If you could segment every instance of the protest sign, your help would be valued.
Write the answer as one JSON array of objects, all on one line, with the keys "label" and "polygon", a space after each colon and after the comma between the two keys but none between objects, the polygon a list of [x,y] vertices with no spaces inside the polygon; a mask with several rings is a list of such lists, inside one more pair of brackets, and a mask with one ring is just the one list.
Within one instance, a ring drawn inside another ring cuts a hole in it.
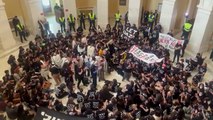
[{"label": "protest sign", "polygon": [[164,58],[159,59],[155,54],[149,53],[144,52],[138,48],[138,47],[134,45],[135,46],[132,46],[129,52],[130,53],[135,57],[138,59],[143,60],[141,61],[145,62],[149,64],[152,63],[161,62]]},{"label": "protest sign", "polygon": [[137,34],[138,34],[138,30],[136,28],[132,27],[128,27],[123,30],[123,34],[121,34],[121,37],[124,39],[128,39],[126,40],[130,39],[134,39]]},{"label": "protest sign", "polygon": [[185,40],[179,40],[173,37],[171,37],[171,36],[166,34],[160,33],[159,36],[159,44],[166,48],[167,49],[174,51],[174,49],[176,44],[179,43],[183,45],[184,41]]},{"label": "protest sign", "polygon": [[39,107],[34,120],[90,120],[92,119],[88,119],[83,117],[79,117],[67,115],[56,111],[41,107]]}]

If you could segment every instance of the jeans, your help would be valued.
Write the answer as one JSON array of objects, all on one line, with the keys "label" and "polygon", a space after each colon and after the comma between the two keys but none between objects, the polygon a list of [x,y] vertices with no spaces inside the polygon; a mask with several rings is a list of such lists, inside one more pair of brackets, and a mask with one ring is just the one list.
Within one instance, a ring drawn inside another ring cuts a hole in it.
[{"label": "jeans", "polygon": [[92,84],[94,85],[94,88],[97,88],[97,74],[92,74],[92,78],[93,82]]}]

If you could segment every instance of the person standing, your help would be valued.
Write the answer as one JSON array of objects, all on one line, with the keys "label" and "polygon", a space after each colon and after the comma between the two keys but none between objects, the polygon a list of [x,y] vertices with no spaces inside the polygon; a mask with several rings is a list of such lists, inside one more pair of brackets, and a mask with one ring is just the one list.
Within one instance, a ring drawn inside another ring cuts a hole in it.
[{"label": "person standing", "polygon": [[81,12],[79,16],[80,23],[80,27],[86,29],[85,26],[85,14]]},{"label": "person standing", "polygon": [[91,67],[91,73],[92,79],[92,83],[95,89],[97,88],[97,67],[94,63]]},{"label": "person standing", "polygon": [[18,35],[18,31],[19,31],[16,26],[16,25],[20,23],[20,22],[17,16],[15,16],[12,21],[15,31],[17,37]]},{"label": "person standing", "polygon": [[16,26],[17,31],[18,30],[22,44],[23,42],[23,37],[25,41],[27,41],[25,33],[25,29],[23,25],[19,22]]},{"label": "person standing", "polygon": [[154,18],[155,25],[157,25],[158,21],[158,11],[156,10],[155,9]]},{"label": "person standing", "polygon": [[149,22],[148,21],[148,18],[149,12],[147,11],[144,12],[144,18],[143,16],[144,22],[145,23]]},{"label": "person standing", "polygon": [[[118,27],[117,26],[117,24],[121,23],[121,15],[119,11],[116,13],[115,14],[115,23],[114,28]],[[127,14],[128,14],[128,13],[127,12]]]},{"label": "person standing", "polygon": [[127,63],[124,63],[125,68],[124,71],[124,75],[122,81],[124,81],[126,79],[128,82],[131,76],[132,66],[130,62],[131,61],[127,61]]},{"label": "person standing", "polygon": [[181,37],[187,38],[187,40],[192,29],[192,25],[188,20],[184,23]]},{"label": "person standing", "polygon": [[128,20],[128,10],[125,15],[125,27],[126,27]]},{"label": "person standing", "polygon": [[69,26],[71,32],[73,28],[74,33],[75,31],[75,22],[76,18],[71,14],[70,14],[67,19]]},{"label": "person standing", "polygon": [[184,44],[183,42],[182,53],[181,57],[183,57],[185,52],[185,48],[186,48],[189,41],[188,38],[184,38],[183,36]]},{"label": "person standing", "polygon": [[88,15],[90,25],[89,29],[94,28],[96,29],[95,24],[96,17],[94,13],[93,12],[89,13],[89,17]]},{"label": "person standing", "polygon": [[174,56],[173,60],[173,64],[174,63],[176,56],[177,58],[177,62],[179,62],[180,53],[182,48],[182,45],[179,43],[178,42],[175,46]]},{"label": "person standing", "polygon": [[53,64],[51,64],[50,67],[50,71],[54,80],[55,80],[56,86],[60,85],[61,81],[60,74],[60,69],[57,65]]},{"label": "person standing", "polygon": [[152,32],[153,24],[155,19],[155,15],[151,12],[148,17],[148,21],[150,28],[151,33]]},{"label": "person standing", "polygon": [[78,81],[77,88],[80,89],[80,83],[82,82],[84,85],[84,81],[83,83],[85,72],[83,66],[79,66],[78,69],[78,74],[77,72],[78,76]]},{"label": "person standing", "polygon": [[61,32],[65,31],[63,32],[67,31],[65,29],[65,18],[62,14],[60,18],[59,16],[59,23],[61,28]]}]

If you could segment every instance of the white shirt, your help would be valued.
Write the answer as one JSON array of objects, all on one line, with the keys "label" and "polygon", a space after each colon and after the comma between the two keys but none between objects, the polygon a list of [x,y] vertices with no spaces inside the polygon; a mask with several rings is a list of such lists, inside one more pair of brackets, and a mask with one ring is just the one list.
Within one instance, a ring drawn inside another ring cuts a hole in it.
[{"label": "white shirt", "polygon": [[61,63],[61,67],[63,67],[64,63],[67,63],[65,62],[69,63],[69,62],[68,58],[64,57],[60,60],[63,61]]},{"label": "white shirt", "polygon": [[93,46],[88,45],[87,50],[87,56],[91,56],[90,57],[94,56],[95,47]]},{"label": "white shirt", "polygon": [[59,68],[61,66],[62,60],[60,54],[58,54],[53,56],[52,56],[51,60],[53,64],[57,65]]},{"label": "white shirt", "polygon": [[77,49],[77,50],[80,54],[81,53],[85,51],[85,47],[83,48],[81,48],[78,44]]}]

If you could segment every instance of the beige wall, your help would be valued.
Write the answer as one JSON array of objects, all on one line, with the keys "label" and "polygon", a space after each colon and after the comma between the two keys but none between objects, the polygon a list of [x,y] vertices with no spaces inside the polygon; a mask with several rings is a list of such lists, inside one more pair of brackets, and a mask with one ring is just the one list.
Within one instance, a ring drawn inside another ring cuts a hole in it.
[{"label": "beige wall", "polygon": [[108,10],[109,18],[114,18],[114,14],[116,13],[119,8],[118,9],[119,5],[119,2],[118,4],[119,0],[109,0]]},{"label": "beige wall", "polygon": [[81,8],[79,9],[84,8],[90,8],[90,7],[94,8],[95,7],[96,9],[97,1],[98,0],[76,0],[76,5],[78,9]]},{"label": "beige wall", "polygon": [[123,17],[124,17],[124,16],[128,10],[129,2],[129,0],[126,0],[126,6],[120,6],[119,1],[120,0],[118,0],[119,10]]},{"label": "beige wall", "polygon": [[157,10],[159,2],[160,3],[162,3],[162,0],[143,0],[143,9],[146,10],[154,12],[156,10]]},{"label": "beige wall", "polygon": [[3,0],[4,4],[5,2],[5,7],[6,13],[8,18],[11,18],[15,16],[23,16],[23,12],[21,7],[20,0]]},{"label": "beige wall", "polygon": [[27,14],[27,7],[25,6],[26,4],[25,5],[25,0],[3,0],[4,4],[5,2],[5,7],[6,13],[8,18],[13,18],[11,17],[17,16],[22,18],[21,21],[21,23],[22,21],[24,25],[28,25],[30,24],[28,15]]}]

